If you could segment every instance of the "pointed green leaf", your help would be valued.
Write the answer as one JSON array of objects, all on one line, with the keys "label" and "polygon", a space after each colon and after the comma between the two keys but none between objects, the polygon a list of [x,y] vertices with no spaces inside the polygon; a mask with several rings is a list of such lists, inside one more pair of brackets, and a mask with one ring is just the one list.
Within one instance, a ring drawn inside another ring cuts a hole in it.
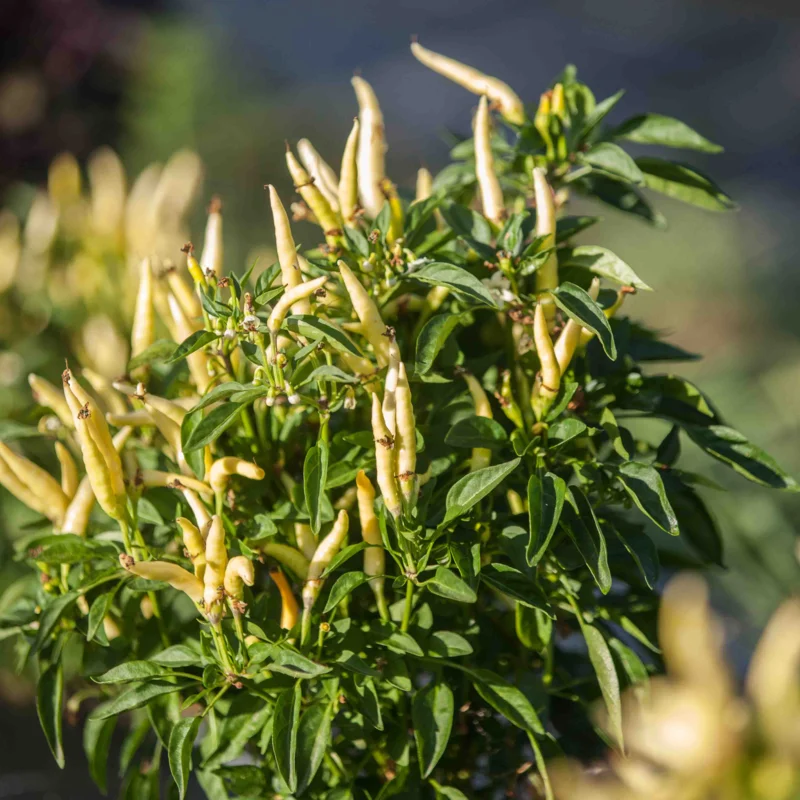
[{"label": "pointed green leaf", "polygon": [[491,492],[510,474],[516,469],[520,462],[519,458],[505,463],[480,469],[470,473],[457,481],[449,490],[446,499],[446,510],[442,526],[463,515],[477,503]]},{"label": "pointed green leaf", "polygon": [[532,566],[537,565],[545,553],[559,522],[562,511],[566,488],[565,481],[552,473],[548,473],[541,479],[536,475],[531,475],[528,483],[527,492],[529,515],[530,536],[526,552],[527,562]]},{"label": "pointed green leaf", "polygon": [[293,315],[286,320],[285,324],[288,329],[310,339],[324,339],[335,348],[341,351],[346,352],[354,356],[361,357],[361,353],[345,333],[332,323],[312,315]]},{"label": "pointed green leaf", "polygon": [[457,602],[470,603],[476,602],[477,596],[475,592],[467,583],[446,567],[438,566],[433,577],[422,584],[432,592],[437,595]]},{"label": "pointed green leaf", "polygon": [[655,468],[639,462],[629,461],[618,468],[619,477],[625,489],[639,509],[659,527],[666,532],[672,535],[678,535],[679,531],[677,519],[667,497],[663,482],[659,473]]},{"label": "pointed green leaf", "polygon": [[479,279],[463,268],[442,262],[433,262],[426,265],[419,270],[410,274],[409,278],[434,286],[439,286],[447,288],[461,297],[478,305],[496,308],[496,303],[490,292]]},{"label": "pointed green leaf", "polygon": [[313,780],[323,760],[325,753],[330,745],[333,708],[330,701],[318,701],[308,707],[302,715],[299,723],[297,741],[297,765],[298,783],[297,796],[301,795]]},{"label": "pointed green leaf", "polygon": [[417,339],[414,371],[416,375],[423,375],[430,371],[437,356],[453,332],[461,322],[461,317],[456,314],[443,313],[433,316],[424,325]]},{"label": "pointed green leaf", "polygon": [[412,707],[412,721],[417,749],[420,772],[423,779],[429,776],[446,750],[452,728],[454,713],[454,698],[452,690],[444,681],[440,680],[429,684],[415,694]]},{"label": "pointed green leaf", "polygon": [[371,579],[363,571],[351,571],[345,573],[340,576],[333,585],[329,594],[327,602],[322,613],[329,614],[340,602],[356,588],[366,583]]},{"label": "pointed green leaf", "polygon": [[88,764],[91,777],[102,793],[106,795],[107,787],[107,770],[111,741],[117,720],[116,716],[103,720],[87,720],[84,725],[83,734],[83,745]]},{"label": "pointed green leaf", "polygon": [[473,684],[479,695],[491,706],[514,725],[529,732],[543,734],[544,729],[536,712],[528,699],[521,690],[490,670],[484,669],[463,669],[473,680]]},{"label": "pointed green leaf", "polygon": [[610,731],[620,749],[624,749],[619,681],[610,650],[600,631],[588,624],[583,624],[582,628],[587,645],[591,662],[598,679],[603,699],[609,718],[609,725]]},{"label": "pointed green leaf", "polygon": [[728,211],[737,209],[737,204],[709,178],[694,168],[687,165],[649,157],[641,157],[636,161],[644,176],[645,185],[649,188],[678,200],[713,211]]},{"label": "pointed green leaf", "polygon": [[37,711],[41,727],[54,758],[59,767],[63,770],[65,763],[62,738],[63,720],[63,693],[64,689],[63,666],[60,661],[49,666],[41,673],[37,686]]},{"label": "pointed green leaf", "polygon": [[201,419],[191,431],[187,431],[187,420],[195,415],[187,415],[182,426],[182,447],[185,453],[200,449],[215,441],[230,427],[236,422],[244,405],[232,402],[225,402],[214,408],[205,416]]},{"label": "pointed green leaf", "polygon": [[505,429],[494,419],[472,415],[459,420],[445,433],[445,443],[453,447],[474,448],[494,448],[501,447],[508,439]]},{"label": "pointed green leaf", "polygon": [[549,612],[550,607],[546,597],[538,585],[528,576],[519,570],[511,566],[497,562],[493,562],[481,570],[480,577],[484,581],[497,590],[527,606],[544,610]]},{"label": "pointed green leaf", "polygon": [[722,147],[710,141],[682,122],[674,118],[658,114],[649,113],[635,116],[623,123],[612,132],[612,136],[623,138],[639,143],[694,150],[710,153],[719,153],[723,151]]},{"label": "pointed green leaf", "polygon": [[156,680],[145,684],[137,685],[127,690],[110,701],[95,708],[89,715],[89,719],[104,719],[144,706],[157,697],[183,690],[184,685]]},{"label": "pointed green leaf", "polygon": [[171,357],[164,362],[169,365],[177,362],[219,338],[219,334],[215,332],[204,330],[198,330],[185,339],[175,350]]},{"label": "pointed green leaf", "polygon": [[303,488],[309,515],[310,525],[314,534],[318,534],[322,524],[322,516],[327,478],[329,455],[328,445],[323,439],[319,439],[316,445],[307,452],[303,470]]},{"label": "pointed green leaf", "polygon": [[180,800],[185,797],[192,763],[192,751],[202,720],[201,716],[181,718],[173,727],[170,734],[168,746],[168,756],[170,770],[178,790]]},{"label": "pointed green leaf", "polygon": [[279,695],[274,707],[273,740],[273,750],[278,771],[282,779],[293,793],[297,790],[298,780],[296,762],[298,731],[302,697],[302,685],[299,680],[292,689],[284,691]]},{"label": "pointed green leaf", "polygon": [[599,170],[607,177],[633,184],[643,184],[643,178],[642,173],[633,158],[620,147],[610,142],[600,142],[587,151],[583,156],[582,160]]},{"label": "pointed green leaf", "polygon": [[621,285],[633,286],[641,290],[652,291],[650,287],[639,278],[629,265],[612,252],[602,247],[591,245],[583,245],[573,248],[559,250],[559,264],[566,267],[575,266],[588,270],[594,274],[601,276]]},{"label": "pointed green leaf", "polygon": [[611,587],[612,577],[609,569],[606,540],[588,498],[578,487],[570,487],[562,515],[562,523],[581,554],[595,581],[603,593],[607,594]]}]

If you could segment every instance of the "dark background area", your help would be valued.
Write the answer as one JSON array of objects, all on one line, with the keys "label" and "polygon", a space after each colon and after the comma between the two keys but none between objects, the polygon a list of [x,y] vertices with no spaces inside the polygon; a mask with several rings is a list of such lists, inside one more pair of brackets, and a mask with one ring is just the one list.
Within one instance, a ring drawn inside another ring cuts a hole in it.
[{"label": "dark background area", "polygon": [[[568,61],[601,99],[626,87],[618,119],[646,110],[678,116],[727,149],[721,156],[691,155],[692,163],[711,173],[742,207],[737,214],[717,215],[658,199],[671,226],[662,233],[602,210],[607,223],[591,241],[615,249],[657,292],[630,301],[627,312],[671,333],[673,342],[706,357],[682,371],[700,381],[728,419],[797,476],[800,472],[800,272],[800,17],[796,4],[715,0],[401,0],[394,2],[279,0],[2,0],[0,12],[0,200],[21,213],[54,156],[68,149],[82,161],[101,144],[118,150],[130,175],[184,147],[195,148],[207,166],[203,196],[220,193],[225,205],[226,269],[242,272],[254,252],[271,246],[271,225],[263,185],[273,181],[288,197],[291,187],[283,165],[283,142],[307,136],[335,166],[357,107],[348,80],[357,69],[373,84],[384,110],[389,144],[388,172],[401,187],[411,188],[416,169],[423,163],[435,171],[448,161],[447,131],[466,134],[475,98],[418,64],[407,51],[410,35],[418,34],[422,43],[506,80],[531,105]],[[766,618],[782,598],[799,587],[797,495],[778,496],[731,477],[703,459],[703,468],[732,491],[705,493],[724,533],[727,570],[714,573],[715,600],[726,616],[733,652],[741,666]],[[0,798],[92,798],[77,731],[67,736],[68,766],[61,774],[50,757],[31,708],[30,685],[0,665]],[[0,395],[26,395],[25,373],[12,358],[16,347],[2,342]],[[8,548],[0,551],[0,590],[10,565]],[[193,217],[193,235],[202,237],[203,202]],[[689,452],[687,469],[702,463],[699,455]]]}]

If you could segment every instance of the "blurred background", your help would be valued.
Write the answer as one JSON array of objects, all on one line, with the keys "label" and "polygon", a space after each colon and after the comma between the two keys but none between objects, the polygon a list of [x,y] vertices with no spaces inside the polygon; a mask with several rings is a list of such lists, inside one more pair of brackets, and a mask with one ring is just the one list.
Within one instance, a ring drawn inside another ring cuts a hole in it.
[{"label": "blurred background", "polygon": [[[690,154],[692,163],[711,174],[742,206],[737,214],[719,215],[656,198],[670,226],[661,232],[601,208],[606,223],[583,238],[617,251],[657,291],[628,302],[627,313],[671,334],[672,342],[705,358],[678,368],[710,394],[727,420],[775,457],[794,477],[800,475],[800,269],[800,134],[800,19],[794,4],[722,0],[403,0],[389,4],[347,0],[2,0],[0,15],[0,205],[25,220],[48,179],[48,164],[66,150],[83,166],[100,146],[110,146],[120,155],[129,186],[150,162],[166,162],[183,147],[199,154],[204,178],[175,231],[201,241],[207,202],[216,193],[224,203],[226,270],[241,272],[272,245],[265,183],[274,183],[287,199],[292,193],[283,162],[284,141],[309,137],[327,160],[336,166],[357,108],[348,80],[357,69],[374,85],[386,117],[389,175],[408,189],[422,163],[436,171],[447,163],[451,135],[468,133],[474,97],[419,65],[407,51],[410,37],[507,81],[530,104],[568,61],[601,99],[625,87],[615,121],[646,110],[677,116],[726,149],[723,155]],[[760,628],[782,598],[800,587],[800,496],[762,491],[687,449],[684,464],[716,479],[729,491],[704,490],[724,536],[726,568],[714,571],[715,601],[726,617],[733,656],[742,670]],[[0,417],[25,425],[29,370],[57,378],[68,350],[81,347],[63,331],[81,326],[35,283],[34,269],[7,276],[15,217],[0,215],[0,370]],[[52,761],[35,719],[30,685],[13,674],[11,648],[0,644],[0,744],[0,798],[94,798],[85,773],[79,733],[67,737],[67,780]],[[0,591],[20,577],[8,543],[25,527],[25,516],[4,497],[0,525]],[[90,257],[110,265],[116,244]]]}]

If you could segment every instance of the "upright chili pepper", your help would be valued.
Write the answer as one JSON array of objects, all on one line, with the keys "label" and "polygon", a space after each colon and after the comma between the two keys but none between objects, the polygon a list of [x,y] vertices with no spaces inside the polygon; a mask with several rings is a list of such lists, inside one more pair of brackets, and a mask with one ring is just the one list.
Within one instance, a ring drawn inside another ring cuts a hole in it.
[{"label": "upright chili pepper", "polygon": [[71,500],[74,496],[77,490],[79,482],[77,467],[71,453],[65,445],[57,441],[55,444],[55,452],[60,464],[61,480],[61,487],[66,497]]},{"label": "upright chili pepper", "polygon": [[287,579],[278,567],[274,567],[269,570],[270,577],[277,586],[281,599],[281,608],[280,627],[284,630],[290,630],[296,625],[299,615],[299,607]]},{"label": "upright chili pepper", "polygon": [[338,203],[341,216],[345,225],[351,225],[355,222],[359,206],[358,171],[357,161],[360,125],[359,119],[356,117],[346,143],[342,159],[338,189]]},{"label": "upright chili pepper", "polygon": [[310,141],[304,138],[298,141],[297,149],[300,160],[316,185],[322,193],[334,212],[339,212],[338,191],[339,180],[335,172],[314,147]]},{"label": "upright chili pepper", "polygon": [[536,305],[534,316],[533,331],[534,341],[542,370],[537,376],[532,394],[531,404],[538,421],[546,414],[556,397],[560,387],[561,375],[552,340],[550,336],[543,306],[541,302]]},{"label": "upright chili pepper", "polygon": [[[287,213],[274,187],[269,185],[270,200],[273,218],[278,256],[281,272],[282,283],[287,291],[302,284],[303,280],[298,261],[298,256]],[[310,301],[306,298],[301,298],[295,305],[293,312],[297,314],[307,314],[311,313]]]},{"label": "upright chili pepper", "polygon": [[374,301],[347,265],[341,259],[338,263],[339,270],[354,310],[362,325],[364,335],[373,348],[379,367],[386,367],[389,363],[389,340],[386,335],[387,328]]},{"label": "upright chili pepper", "polygon": [[252,561],[244,556],[240,555],[232,557],[227,563],[224,578],[224,588],[225,594],[229,600],[234,617],[242,616],[244,603],[244,585],[252,586],[254,582],[254,567]]},{"label": "upright chili pepper", "polygon": [[163,274],[167,281],[170,291],[175,297],[187,317],[191,320],[197,319],[202,315],[203,311],[199,297],[190,287],[183,276],[178,271],[173,265],[164,270]]},{"label": "upright chili pepper", "polygon": [[[211,382],[211,377],[209,373],[209,358],[203,350],[199,349],[190,354],[186,358],[190,372],[200,395],[205,394]],[[178,342],[183,342],[199,329],[190,322],[176,298],[170,293],[168,297],[169,308]]]},{"label": "upright chili pepper", "polygon": [[397,457],[397,476],[402,494],[408,506],[413,506],[416,499],[417,480],[416,475],[416,426],[410,388],[404,362],[399,362],[398,377],[396,392],[396,435]]},{"label": "upright chili pepper", "polygon": [[546,92],[541,95],[539,104],[534,119],[534,125],[545,144],[547,160],[552,161],[555,157],[555,150],[550,129],[550,124],[552,107],[551,102],[551,92]]},{"label": "upright chili pepper", "polygon": [[364,552],[364,573],[371,578],[369,582],[375,596],[380,616],[384,621],[388,621],[389,615],[384,594],[385,554],[379,523],[374,511],[375,489],[364,471],[360,470],[356,476],[357,496],[360,522],[363,540],[370,545]]},{"label": "upright chili pepper", "polygon": [[[573,357],[575,350],[581,339],[581,335],[584,328],[575,320],[570,318],[565,325],[558,337],[555,343],[555,352],[561,374],[565,373]],[[596,300],[599,294],[600,282],[598,278],[594,278],[589,288],[588,293],[593,300]]]},{"label": "upright chili pepper", "polygon": [[215,514],[212,518],[205,544],[206,567],[203,580],[204,588],[203,596],[206,615],[213,624],[219,621],[221,614],[221,602],[224,595],[224,580],[228,559],[225,541],[225,531],[220,517]]},{"label": "upright chili pepper", "polygon": [[396,479],[396,461],[395,438],[390,432],[384,420],[380,401],[377,394],[372,394],[372,426],[375,449],[377,477],[378,484],[387,509],[395,518],[399,518],[402,512],[402,505]]},{"label": "upright chili pepper", "polygon": [[207,508],[198,495],[192,490],[185,487],[179,487],[187,503],[190,507],[195,517],[197,527],[202,531],[206,530],[211,521],[211,516]]},{"label": "upright chili pepper", "polygon": [[484,216],[499,227],[506,214],[502,191],[495,169],[494,158],[491,146],[491,123],[488,105],[486,96],[481,96],[474,122],[474,139],[476,176],[480,192]]},{"label": "upright chili pepper", "polygon": [[299,522],[295,522],[294,525],[295,538],[299,549],[308,560],[312,559],[318,545],[317,538],[310,526],[306,523]]},{"label": "upright chili pepper", "polygon": [[433,183],[432,173],[426,167],[421,167],[417,172],[415,188],[415,202],[419,202],[428,198],[432,195]]},{"label": "upright chili pepper", "polygon": [[69,498],[57,481],[46,471],[28,459],[16,453],[0,440],[0,482],[18,499],[30,508],[45,516],[52,521],[55,526],[60,526],[69,504]]},{"label": "upright chili pepper", "polygon": [[127,406],[123,397],[118,390],[115,389],[112,382],[103,375],[88,368],[83,368],[82,373],[83,377],[87,380],[95,394],[107,411],[114,413],[123,413],[127,411]]},{"label": "upright chili pepper", "polygon": [[208,207],[208,217],[205,231],[204,246],[200,261],[201,268],[205,272],[210,270],[217,275],[221,275],[223,268],[222,203],[218,196],[213,196]]},{"label": "upright chili pepper", "polygon": [[204,575],[206,567],[205,545],[205,541],[199,529],[188,519],[184,517],[178,517],[176,521],[182,532],[182,536],[186,552],[193,565],[195,575],[200,581],[204,581]]},{"label": "upright chili pepper", "polygon": [[[474,375],[468,372],[463,372],[463,377],[466,383],[474,404],[476,416],[492,419],[493,413],[489,399],[482,385]],[[470,464],[470,471],[474,471],[489,466],[491,462],[491,450],[486,448],[472,448]]]},{"label": "upright chili pepper", "polygon": [[317,187],[309,174],[298,161],[287,144],[286,162],[296,190],[314,214],[325,235],[327,243],[331,246],[336,246],[341,233],[335,212],[321,190]]},{"label": "upright chili pepper", "polygon": [[385,199],[381,186],[385,176],[385,159],[386,145],[383,115],[378,101],[373,89],[369,83],[359,76],[354,76],[351,82],[356,94],[359,107],[359,115],[360,129],[357,160],[358,170],[358,185],[362,204],[368,216],[374,219],[382,209]]},{"label": "upright chili pepper", "polygon": [[396,394],[401,356],[395,337],[393,329],[387,328],[389,343],[389,362],[384,382],[384,393],[382,405],[383,417],[390,433],[393,437],[396,432],[396,407],[397,403]]},{"label": "upright chili pepper", "polygon": [[415,41],[411,45],[411,52],[421,63],[477,95],[486,95],[498,108],[505,119],[515,125],[522,125],[525,120],[524,106],[517,94],[505,83],[496,78],[487,75],[454,59],[442,55],[427,49]]},{"label": "upright chili pepper", "polygon": [[45,379],[35,374],[31,373],[28,378],[34,400],[41,405],[50,408],[66,428],[74,429],[75,425],[69,406],[66,402],[62,392],[55,386]]},{"label": "upright chili pepper", "polygon": [[[322,276],[289,289],[280,297],[269,316],[267,324],[269,329],[273,336],[277,334],[281,327],[287,313],[300,301],[308,298],[320,291],[328,279],[326,274]],[[309,311],[303,313],[310,313],[310,307]]]},{"label": "upright chili pepper", "polygon": [[511,382],[511,370],[504,370],[501,377],[501,382],[499,392],[496,392],[496,396],[505,415],[517,428],[524,428],[524,422],[520,408],[513,394]]},{"label": "upright chili pepper", "polygon": [[136,357],[150,347],[155,339],[155,323],[153,303],[153,283],[151,266],[149,258],[144,258],[140,264],[139,271],[139,284],[134,313],[131,336],[131,356]]},{"label": "upright chili pepper", "polygon": [[124,569],[147,580],[167,582],[174,588],[187,594],[194,603],[199,605],[203,602],[204,594],[203,583],[194,575],[176,564],[162,561],[137,562],[130,556],[122,553],[119,557],[120,562]]},{"label": "upright chili pepper", "polygon": [[[536,236],[546,237],[542,247],[549,248],[554,247],[555,243],[556,223],[556,213],[553,192],[546,179],[546,171],[540,167],[535,167],[533,173],[536,208]],[[544,264],[535,272],[537,293],[549,292],[557,288],[559,284],[557,256],[551,251]],[[551,297],[547,296],[540,299],[548,328],[552,328],[556,309],[555,304]]]}]

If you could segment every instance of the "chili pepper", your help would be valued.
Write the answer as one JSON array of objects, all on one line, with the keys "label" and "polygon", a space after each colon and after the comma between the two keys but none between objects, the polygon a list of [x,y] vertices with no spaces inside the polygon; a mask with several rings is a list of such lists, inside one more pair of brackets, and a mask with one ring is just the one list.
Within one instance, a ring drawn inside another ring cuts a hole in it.
[{"label": "chili pepper", "polygon": [[564,87],[562,83],[556,83],[552,90],[551,103],[551,113],[555,116],[563,120],[566,115],[566,107]]},{"label": "chili pepper", "polygon": [[317,547],[317,538],[308,524],[295,521],[294,526],[295,537],[298,548],[309,561],[313,556]]},{"label": "chili pepper", "polygon": [[[483,387],[476,377],[468,372],[463,372],[463,377],[466,383],[474,404],[476,416],[491,419],[493,418],[493,413],[489,399]],[[491,461],[491,450],[484,448],[472,448],[470,464],[470,471],[474,471],[489,466]]]},{"label": "chili pepper", "polygon": [[525,505],[523,500],[519,493],[512,489],[508,489],[506,493],[507,502],[512,515],[521,514],[525,512]]},{"label": "chili pepper", "polygon": [[335,245],[340,232],[337,217],[332,207],[321,191],[316,185],[309,174],[298,161],[287,144],[286,162],[296,190],[314,214],[318,223],[323,230],[329,245]]},{"label": "chili pepper", "polygon": [[[278,256],[281,269],[282,283],[287,291],[302,284],[303,280],[298,263],[298,256],[287,213],[274,187],[269,185],[270,200],[273,218]],[[292,312],[299,314],[307,314],[311,312],[310,303],[306,297],[298,301]]]},{"label": "chili pepper", "polygon": [[308,298],[321,290],[327,280],[327,274],[315,279],[286,290],[274,306],[267,323],[269,329],[273,336],[277,334],[283,323],[284,319],[291,307],[293,311],[295,304],[300,300]]},{"label": "chili pepper", "polygon": [[383,416],[390,434],[394,437],[396,430],[396,393],[401,355],[395,338],[393,329],[387,328],[389,343],[389,362],[384,382],[384,393],[382,407]]},{"label": "chili pepper", "polygon": [[199,529],[188,519],[184,517],[178,517],[176,520],[182,531],[183,542],[189,557],[193,565],[195,575],[200,581],[204,581],[204,575],[206,567],[205,541]]},{"label": "chili pepper", "polygon": [[[555,204],[552,191],[546,179],[546,171],[540,167],[536,167],[533,171],[536,207],[537,212],[536,223],[536,232],[537,236],[545,237],[542,247],[549,248],[555,245],[556,218]],[[557,257],[552,251],[544,263],[536,272],[536,289],[537,293],[549,292],[557,288],[559,283]],[[552,328],[556,307],[551,297],[547,296],[540,300],[548,327]]]},{"label": "chili pepper", "polygon": [[231,475],[238,475],[253,480],[262,480],[265,474],[264,470],[251,462],[235,457],[229,456],[218,459],[213,462],[208,474],[208,482],[215,493],[223,492]]},{"label": "chili pepper", "polygon": [[79,481],[77,467],[73,458],[69,450],[62,443],[57,441],[55,444],[55,452],[60,464],[61,480],[61,487],[66,497],[71,500],[74,496],[78,486]]},{"label": "chili pepper", "polygon": [[[389,205],[390,215],[389,228],[386,234],[386,238],[387,244],[392,245],[402,236],[404,223],[404,212],[402,203],[398,194],[396,186],[388,178],[384,178],[381,182],[380,186],[384,196]],[[402,255],[402,249],[395,248],[394,255],[398,256]]]},{"label": "chili pepper", "polygon": [[[244,585],[252,586],[254,582],[254,569],[252,561],[244,556],[240,555],[232,558],[228,561],[225,571],[224,580],[224,588],[226,596],[234,601],[241,602],[244,597]],[[235,602],[232,607],[235,615],[239,613]]]},{"label": "chili pepper", "polygon": [[262,553],[273,558],[292,571],[298,579],[305,580],[307,576],[309,567],[309,561],[302,552],[291,546],[278,543],[269,542],[259,547]]},{"label": "chili pepper", "polygon": [[309,140],[304,138],[298,141],[297,149],[300,160],[312,179],[334,211],[339,213],[338,188],[339,180],[335,172],[321,156]]},{"label": "chili pepper", "polygon": [[[575,320],[570,318],[565,325],[558,337],[555,344],[555,352],[561,374],[565,373],[571,361],[577,346],[581,339],[582,333],[585,329]],[[594,278],[589,288],[588,293],[593,300],[596,300],[599,294],[600,282],[598,278]]]},{"label": "chili pepper", "polygon": [[139,471],[138,476],[142,484],[146,487],[188,488],[201,494],[213,494],[213,488],[205,483],[192,477],[170,472],[146,469]]},{"label": "chili pepper", "polygon": [[442,55],[427,49],[415,41],[411,45],[412,54],[426,66],[477,95],[486,95],[498,108],[505,119],[515,125],[522,125],[525,120],[524,106],[517,94],[505,83],[496,78],[487,75],[454,59]]},{"label": "chili pepper", "polygon": [[285,630],[290,630],[296,625],[299,615],[299,607],[287,579],[278,567],[274,567],[269,570],[270,577],[277,586],[281,599],[282,609],[281,607],[280,627]]},{"label": "chili pepper", "polygon": [[139,409],[127,412],[122,414],[106,413],[106,419],[109,424],[116,427],[128,426],[137,427],[142,427],[155,426],[154,420],[150,413],[144,409]]},{"label": "chili pepper", "polygon": [[187,258],[187,269],[195,285],[205,288],[208,286],[206,278],[200,265],[194,255],[194,248],[193,243],[189,242],[184,245],[183,250],[186,254]]},{"label": "chili pepper", "polygon": [[484,94],[480,99],[477,112],[474,121],[474,139],[476,175],[479,187],[484,216],[497,226],[501,225],[506,213],[501,187],[495,171],[494,157],[491,146],[491,137],[490,118],[487,98]]},{"label": "chili pepper", "polygon": [[359,119],[356,117],[346,143],[342,159],[338,189],[338,203],[341,216],[345,224],[354,224],[359,207],[358,173],[357,160],[360,125]]},{"label": "chili pepper", "polygon": [[198,319],[203,313],[202,305],[198,296],[174,267],[169,267],[163,272],[171,292],[175,297],[183,310],[185,315],[190,319]]},{"label": "chili pepper", "polygon": [[396,459],[395,440],[386,425],[379,400],[377,394],[372,394],[372,426],[375,448],[377,479],[386,507],[395,518],[399,518],[402,511],[401,501],[396,479]]},{"label": "chili pepper", "polygon": [[212,518],[205,544],[206,566],[203,580],[204,588],[203,597],[207,616],[212,623],[219,620],[220,612],[220,604],[223,596],[225,572],[228,561],[227,551],[225,543],[225,532],[221,518],[215,514]]},{"label": "chili pepper", "polygon": [[174,341],[179,342],[182,340],[180,334],[172,316],[169,300],[170,292],[162,279],[164,276],[153,276],[157,278],[153,283],[152,290],[153,305],[158,318],[167,330],[170,336]]},{"label": "chili pepper", "polygon": [[83,368],[82,374],[107,411],[115,413],[124,413],[128,410],[124,399],[121,395],[113,386],[112,382],[108,380],[105,376],[88,368]]},{"label": "chili pepper", "polygon": [[131,356],[136,357],[146,350],[154,342],[155,318],[154,320],[152,276],[150,258],[144,258],[140,264],[139,271],[140,275],[131,333]]},{"label": "chili pepper", "polygon": [[309,563],[308,573],[304,582],[302,594],[304,610],[304,615],[310,613],[323,584],[322,574],[339,550],[346,539],[349,526],[349,517],[347,511],[340,510],[330,532],[321,540],[313,557]]},{"label": "chili pepper", "polygon": [[358,170],[358,185],[362,204],[368,216],[375,218],[381,210],[385,201],[380,185],[385,177],[385,157],[386,147],[383,115],[378,101],[373,89],[369,83],[359,76],[354,76],[351,81],[358,102],[360,129],[357,160]]},{"label": "chili pepper", "polygon": [[[69,533],[85,537],[90,517],[96,499],[89,476],[85,475],[79,483],[75,493],[67,507],[61,527],[61,533]],[[126,427],[117,432],[113,438],[114,445],[118,452],[122,450],[132,432],[131,427]]]},{"label": "chili pepper", "polygon": [[334,509],[339,510],[343,509],[349,511],[355,503],[357,498],[357,486],[349,486],[344,492],[333,504]]},{"label": "chili pepper", "polygon": [[381,618],[385,621],[389,619],[389,614],[384,594],[385,554],[379,523],[374,511],[375,489],[364,471],[360,470],[356,476],[357,496],[362,535],[363,540],[371,546],[364,550],[364,573],[371,578],[369,582],[375,597]]},{"label": "chili pepper", "polygon": [[14,452],[4,442],[0,442],[0,482],[16,497],[27,506],[50,519],[56,526],[60,525],[69,503],[69,498],[56,480],[43,469],[26,458]]},{"label": "chili pepper", "polygon": [[160,414],[167,417],[178,426],[182,425],[184,418],[188,412],[186,408],[171,400],[149,393],[141,382],[134,386],[128,383],[118,381],[111,384],[117,391],[129,397],[141,400],[150,411],[151,415]]},{"label": "chili pepper", "polygon": [[124,569],[138,576],[147,580],[167,582],[174,588],[187,594],[194,603],[198,604],[202,603],[204,596],[204,590],[203,583],[194,575],[176,564],[162,561],[137,562],[130,556],[123,553],[119,555],[120,562]]},{"label": "chili pepper", "polygon": [[550,130],[550,123],[552,107],[551,102],[551,92],[546,92],[541,95],[538,108],[534,118],[534,126],[540,135],[545,144],[547,161],[555,159],[555,151]]},{"label": "chili pepper", "polygon": [[221,199],[215,195],[211,199],[208,209],[208,215],[205,233],[203,251],[199,262],[203,272],[210,271],[218,275],[222,275],[223,264],[222,207]]},{"label": "chili pepper", "polygon": [[35,374],[31,373],[28,378],[34,400],[41,405],[50,408],[67,428],[71,429],[75,428],[73,417],[68,405],[65,400],[63,394],[55,386],[45,379]]},{"label": "chili pepper", "polygon": [[503,411],[507,418],[511,421],[519,428],[523,428],[524,426],[521,410],[513,394],[511,383],[511,374],[510,370],[504,370],[501,377],[501,384],[499,392],[495,393]]},{"label": "chili pepper", "polygon": [[341,259],[337,265],[355,312],[362,324],[365,338],[372,345],[379,367],[386,367],[389,363],[389,341],[386,335],[386,326],[382,319],[376,304],[350,269]]},{"label": "chili pepper", "polygon": [[541,302],[536,305],[534,316],[533,331],[534,341],[542,370],[537,376],[532,394],[532,407],[537,419],[541,419],[549,409],[556,397],[560,388],[561,374],[546,320],[544,309]]},{"label": "chili pepper", "polygon": [[[607,308],[602,310],[607,319],[613,318],[622,306],[627,295],[636,293],[635,287],[629,286],[623,286],[618,290],[616,300]],[[586,344],[594,337],[595,333],[584,328],[581,332],[580,342],[582,346]]]},{"label": "chili pepper", "polygon": [[[187,356],[187,361],[191,375],[200,394],[204,394],[210,385],[209,364],[207,354],[200,348]],[[169,308],[178,342],[183,342],[198,329],[191,324],[174,295],[170,293],[168,297]]]},{"label": "chili pepper", "polygon": [[421,167],[417,173],[415,191],[415,202],[419,202],[428,198],[432,195],[433,179],[430,171],[426,167]]},{"label": "chili pepper", "polygon": [[207,508],[198,495],[193,490],[183,487],[180,490],[184,496],[194,515],[198,528],[202,531],[211,523],[211,516]]},{"label": "chili pepper", "polygon": [[416,428],[410,388],[408,381],[405,365],[400,361],[396,395],[397,408],[396,417],[397,470],[400,488],[407,504],[413,504],[416,492]]}]

